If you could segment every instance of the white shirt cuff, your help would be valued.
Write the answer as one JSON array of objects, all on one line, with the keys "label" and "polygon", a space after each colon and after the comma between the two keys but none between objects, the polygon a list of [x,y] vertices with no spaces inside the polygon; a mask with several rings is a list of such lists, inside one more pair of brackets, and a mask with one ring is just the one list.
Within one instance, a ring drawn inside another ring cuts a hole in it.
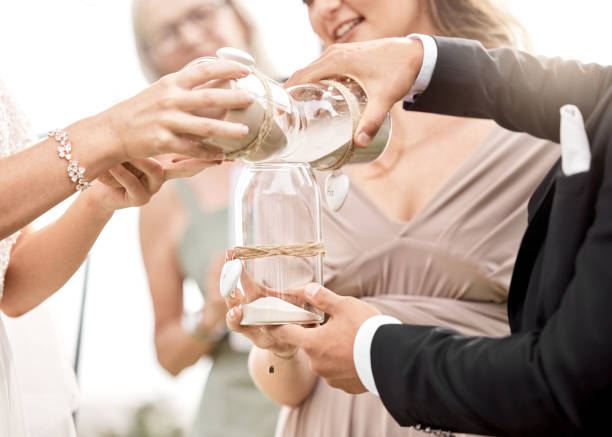
[{"label": "white shirt cuff", "polygon": [[429,85],[436,65],[438,55],[437,46],[433,37],[428,35],[418,34],[411,34],[406,38],[418,39],[422,42],[424,50],[423,62],[422,66],[413,86],[408,94],[402,99],[412,104],[417,96],[423,93]]},{"label": "white shirt cuff", "polygon": [[358,375],[361,382],[368,391],[374,394],[378,395],[371,366],[371,360],[370,351],[373,338],[378,328],[383,325],[390,324],[402,324],[399,320],[391,316],[377,315],[366,320],[360,327],[354,340],[353,351],[354,364]]}]

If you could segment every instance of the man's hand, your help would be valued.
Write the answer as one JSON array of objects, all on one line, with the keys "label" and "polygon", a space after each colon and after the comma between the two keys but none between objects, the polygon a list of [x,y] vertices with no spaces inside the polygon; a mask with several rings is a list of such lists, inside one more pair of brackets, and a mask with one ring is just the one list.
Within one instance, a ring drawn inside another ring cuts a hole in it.
[{"label": "man's hand", "polygon": [[323,287],[318,284],[309,284],[302,290],[305,300],[331,316],[327,323],[321,326],[312,328],[295,325],[287,325],[276,327],[267,327],[268,333],[282,343],[291,344],[301,347],[310,358],[312,371],[325,379],[330,386],[341,389],[349,393],[355,394],[362,393],[366,391],[357,374],[353,359],[353,346],[356,335],[362,323],[371,317],[380,314],[378,310],[368,304],[352,297],[342,297]]},{"label": "man's hand", "polygon": [[319,58],[307,67],[296,72],[285,85],[289,86],[316,81],[337,76],[344,76],[352,78],[364,88],[369,100],[354,137],[355,145],[366,148],[379,129],[386,115],[394,104],[403,98],[411,89],[419,73],[423,62],[424,50],[420,40],[405,38],[388,38],[363,42],[331,45]]}]

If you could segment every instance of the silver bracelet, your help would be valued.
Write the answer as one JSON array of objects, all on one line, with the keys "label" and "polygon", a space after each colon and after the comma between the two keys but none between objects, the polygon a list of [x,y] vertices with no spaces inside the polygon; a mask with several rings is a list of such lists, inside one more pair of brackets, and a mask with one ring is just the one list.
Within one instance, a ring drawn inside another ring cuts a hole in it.
[{"label": "silver bracelet", "polygon": [[76,183],[75,190],[78,191],[82,191],[90,187],[91,183],[84,180],[85,169],[81,167],[76,159],[72,159],[72,146],[65,130],[61,131],[57,129],[48,133],[49,138],[53,138],[62,145],[57,148],[58,152],[59,158],[68,161],[68,165],[67,169],[68,177],[72,182]]}]

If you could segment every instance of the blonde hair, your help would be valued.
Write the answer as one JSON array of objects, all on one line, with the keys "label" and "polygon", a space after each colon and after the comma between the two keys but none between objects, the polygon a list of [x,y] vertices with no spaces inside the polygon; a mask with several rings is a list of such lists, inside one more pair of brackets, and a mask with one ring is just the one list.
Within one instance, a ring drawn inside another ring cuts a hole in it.
[{"label": "blonde hair", "polygon": [[[140,64],[144,74],[147,79],[152,82],[160,78],[161,74],[157,67],[151,58],[149,52],[148,42],[145,37],[145,24],[142,15],[142,6],[145,0],[132,0],[132,19],[135,43]],[[244,24],[248,34],[249,45],[256,39],[256,29],[253,21],[240,1],[227,0],[227,3],[234,11],[238,17]]]},{"label": "blonde hair", "polygon": [[132,0],[132,26],[134,34],[134,39],[137,53],[141,68],[146,78],[151,82],[155,81],[161,76],[149,55],[148,50],[148,43],[145,37],[145,24],[142,17],[142,6],[145,0]]},{"label": "blonde hair", "polygon": [[531,43],[526,30],[516,18],[497,1],[493,0],[428,0],[429,14],[438,35],[478,40],[487,48],[492,48],[504,46],[510,46],[526,50],[531,50]]}]

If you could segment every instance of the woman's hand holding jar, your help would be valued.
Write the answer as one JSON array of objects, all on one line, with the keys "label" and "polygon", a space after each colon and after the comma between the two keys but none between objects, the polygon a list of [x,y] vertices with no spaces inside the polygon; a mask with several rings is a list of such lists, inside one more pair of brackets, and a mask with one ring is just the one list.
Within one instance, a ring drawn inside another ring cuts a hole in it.
[{"label": "woman's hand holding jar", "polygon": [[[79,144],[79,131],[84,130],[90,136],[93,131],[99,139],[104,139],[103,150],[114,163],[161,155],[158,160],[170,171],[164,178],[191,176],[207,166],[216,164],[224,158],[218,151],[203,147],[200,138],[213,136],[218,138],[239,139],[248,133],[248,127],[242,124],[223,121],[208,117],[196,115],[196,111],[209,108],[230,109],[247,108],[254,100],[249,93],[240,90],[209,88],[195,89],[201,85],[214,80],[236,79],[247,76],[251,70],[231,60],[195,65],[176,73],[165,76],[137,95],[114,106],[98,115],[77,123],[70,128],[70,135],[75,144]],[[88,177],[98,176],[89,167]],[[186,157],[196,159],[196,161],[183,159]],[[170,159],[166,154],[172,154]]]}]

